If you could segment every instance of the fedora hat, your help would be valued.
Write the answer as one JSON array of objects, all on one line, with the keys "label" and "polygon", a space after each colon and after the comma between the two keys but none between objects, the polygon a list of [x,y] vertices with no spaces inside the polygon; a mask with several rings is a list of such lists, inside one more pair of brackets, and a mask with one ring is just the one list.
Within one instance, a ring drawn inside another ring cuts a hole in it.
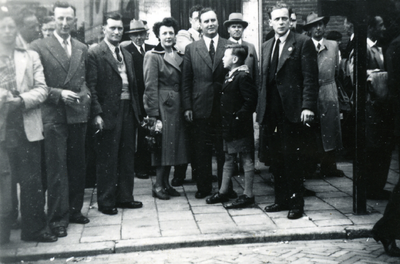
[{"label": "fedora hat", "polygon": [[133,19],[130,23],[130,30],[125,33],[129,34],[132,33],[145,32],[147,31],[144,24],[139,20]]},{"label": "fedora hat", "polygon": [[243,19],[243,15],[240,13],[232,13],[229,15],[229,19],[222,24],[227,28],[232,24],[241,24],[245,29],[248,25],[248,22],[244,21]]},{"label": "fedora hat", "polygon": [[314,24],[322,20],[325,25],[329,22],[330,18],[329,16],[323,17],[318,17],[318,14],[314,13],[316,12],[311,12],[308,16],[307,14],[306,22],[303,27],[306,30],[308,30],[310,25]]}]

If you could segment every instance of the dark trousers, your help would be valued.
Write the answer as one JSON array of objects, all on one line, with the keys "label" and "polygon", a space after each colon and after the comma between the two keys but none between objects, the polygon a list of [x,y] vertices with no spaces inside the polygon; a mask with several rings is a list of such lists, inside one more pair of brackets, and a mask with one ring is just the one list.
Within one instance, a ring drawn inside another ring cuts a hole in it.
[{"label": "dark trousers", "polygon": [[222,175],[225,158],[223,150],[223,143],[221,131],[219,128],[218,118],[212,118],[205,119],[196,119],[193,121],[192,132],[193,147],[195,162],[191,164],[196,172],[197,180],[197,187],[198,191],[207,193],[212,191],[212,165],[213,145],[216,151],[218,174],[218,179],[220,183],[222,180]]},{"label": "dark trousers", "polygon": [[80,213],[83,205],[86,172],[85,155],[85,140],[87,125],[86,123],[76,124],[63,124],[45,123],[44,126],[45,142],[44,140],[46,164],[48,201],[48,216],[50,227],[53,228],[59,226],[68,226],[69,221],[69,217]]},{"label": "dark trousers", "polygon": [[[383,217],[374,225],[373,229],[373,233],[379,235],[384,238],[396,239],[400,239],[400,223],[399,218],[400,220],[400,178],[393,190],[391,197],[386,207]],[[399,158],[399,165],[400,163],[400,156]]]},{"label": "dark trousers", "polygon": [[36,237],[42,233],[48,231],[46,217],[44,211],[45,200],[42,187],[41,172],[41,141],[29,142],[24,134],[23,132],[18,140],[18,146],[7,149],[10,163],[11,175],[16,178],[20,185],[21,217],[21,239],[31,239]]},{"label": "dark trousers", "polygon": [[11,190],[12,184],[10,166],[7,150],[4,142],[0,142],[0,245],[9,241],[11,225],[14,220],[11,215],[12,209],[12,197]]},{"label": "dark trousers", "polygon": [[116,126],[110,130],[104,130],[96,135],[96,151],[97,197],[99,209],[110,208],[114,208],[117,202],[129,202],[133,201],[134,173],[134,160],[136,133],[136,127],[133,109],[129,100],[121,100],[120,107],[117,115]]},{"label": "dark trousers", "polygon": [[[271,162],[274,167],[275,203],[280,204],[288,205],[293,209],[302,209],[304,205],[303,193],[304,189],[303,184],[303,179],[306,175],[307,171],[307,162],[306,162],[308,150],[310,146],[310,142],[315,139],[314,135],[310,129],[301,123],[291,123],[284,115],[280,106],[276,108],[270,109],[266,124],[268,145],[271,151]],[[277,132],[274,131],[277,127]]]},{"label": "dark trousers", "polygon": [[146,129],[140,126],[138,128],[137,134],[138,132],[137,141],[137,151],[135,155],[135,172],[138,173],[146,173],[148,174],[151,169],[151,152],[148,150],[145,138],[147,131]]},{"label": "dark trousers", "polygon": [[393,148],[394,136],[393,132],[394,126],[393,115],[391,111],[384,106],[378,107],[378,105],[372,105],[368,102],[366,108],[367,113],[366,136],[366,184],[367,194],[371,194],[380,193],[384,188],[387,181]]}]

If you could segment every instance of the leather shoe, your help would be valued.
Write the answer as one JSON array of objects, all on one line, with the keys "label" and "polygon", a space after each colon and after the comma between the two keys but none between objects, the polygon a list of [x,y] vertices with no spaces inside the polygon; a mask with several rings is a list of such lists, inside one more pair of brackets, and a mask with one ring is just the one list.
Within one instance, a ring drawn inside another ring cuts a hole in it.
[{"label": "leather shoe", "polygon": [[69,218],[69,222],[72,223],[82,224],[86,224],[90,222],[90,220],[86,217],[82,215],[76,215],[78,216],[71,217]]},{"label": "leather shoe", "polygon": [[116,203],[116,207],[119,208],[125,208],[134,209],[143,207],[143,206],[142,202],[138,201],[132,201],[130,202],[124,202]]},{"label": "leather shoe", "polygon": [[284,210],[288,210],[289,208],[288,206],[280,204],[275,204],[277,203],[264,207],[266,208],[264,210],[267,212],[279,212]]},{"label": "leather shoe", "polygon": [[66,227],[60,226],[52,228],[52,233],[57,237],[66,237],[67,235]]},{"label": "leather shoe", "polygon": [[149,179],[149,175],[147,173],[139,172],[140,173],[136,173],[136,177],[140,179]]},{"label": "leather shoe", "polygon": [[289,210],[287,218],[290,219],[298,219],[302,217],[303,215],[303,209],[293,209]]},{"label": "leather shoe", "polygon": [[232,190],[229,191],[227,195],[229,199],[234,199],[238,198],[238,196],[236,192],[232,189]]},{"label": "leather shoe", "polygon": [[44,233],[39,235],[39,236],[32,238],[22,238],[22,240],[27,241],[44,242],[56,242],[58,240],[57,236],[54,235],[47,232]]},{"label": "leather shoe", "polygon": [[98,210],[104,214],[110,215],[114,215],[118,213],[118,212],[117,208],[99,208]]},{"label": "leather shoe", "polygon": [[200,199],[204,198],[210,195],[212,193],[210,192],[205,192],[197,191],[195,195],[195,198]]},{"label": "leather shoe", "polygon": [[392,239],[381,237],[377,234],[374,234],[373,238],[378,242],[379,242],[380,240],[384,247],[384,249],[387,255],[394,257],[400,257],[400,250],[397,246],[395,240],[396,239]]},{"label": "leather shoe", "polygon": [[171,182],[171,185],[175,187],[180,186],[182,186],[184,182],[184,179],[178,178],[173,178]]},{"label": "leather shoe", "polygon": [[210,197],[206,199],[206,203],[209,204],[213,204],[227,202],[229,201],[229,199],[226,194],[222,194],[218,192],[214,194]]},{"label": "leather shoe", "polygon": [[153,186],[152,191],[152,197],[161,199],[162,200],[169,200],[170,198],[170,197],[167,192],[166,194],[165,188],[164,190],[162,187],[157,187]]},{"label": "leather shoe", "polygon": [[182,195],[175,189],[171,187],[167,188],[165,188],[165,191],[169,196],[178,197]]},{"label": "leather shoe", "polygon": [[227,209],[231,209],[244,208],[249,206],[255,203],[255,197],[249,197],[246,195],[241,195],[231,204],[225,205],[223,206]]}]

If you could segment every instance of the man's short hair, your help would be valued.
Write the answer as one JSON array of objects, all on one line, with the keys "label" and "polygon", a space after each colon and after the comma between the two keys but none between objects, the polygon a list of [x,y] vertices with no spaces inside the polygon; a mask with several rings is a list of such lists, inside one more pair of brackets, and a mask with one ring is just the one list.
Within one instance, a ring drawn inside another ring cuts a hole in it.
[{"label": "man's short hair", "polygon": [[201,15],[203,14],[211,11],[215,13],[216,14],[217,14],[215,10],[210,7],[206,7],[206,8],[201,9],[199,13],[199,20],[201,23]]},{"label": "man's short hair", "polygon": [[15,23],[16,23],[18,28],[22,28],[24,26],[24,22],[26,18],[34,16],[36,17],[36,15],[34,11],[30,9],[25,7],[18,11],[19,12],[15,14],[14,19]]},{"label": "man's short hair", "polygon": [[203,8],[204,7],[200,5],[197,5],[193,6],[191,9],[190,7],[189,13],[189,17],[191,18],[193,17],[193,13],[196,12],[200,12]]},{"label": "man's short hair", "polygon": [[290,17],[292,12],[293,12],[292,8],[290,8],[287,4],[282,1],[277,1],[276,4],[269,9],[268,14],[270,18],[271,19],[272,19],[271,16],[272,11],[280,9],[287,9],[289,14],[289,19]]},{"label": "man's short hair", "polygon": [[54,12],[57,7],[60,8],[72,8],[74,12],[74,16],[76,16],[76,10],[75,6],[74,6],[67,2],[58,1],[54,4],[53,9],[53,14]]},{"label": "man's short hair", "polygon": [[232,55],[234,55],[238,57],[238,61],[237,64],[240,65],[244,64],[245,61],[248,55],[248,46],[239,44],[229,44],[225,46],[226,51],[228,49],[232,49]]},{"label": "man's short hair", "polygon": [[376,28],[376,27],[378,23],[378,22],[376,18],[381,16],[377,15],[373,15],[371,16],[370,16],[367,22],[367,27],[370,28]]},{"label": "man's short hair", "polygon": [[118,21],[122,21],[122,17],[123,18],[121,14],[117,12],[111,12],[113,13],[106,14],[104,17],[103,22],[103,26],[108,24],[107,23],[108,19],[116,20]]},{"label": "man's short hair", "polygon": [[153,27],[153,31],[156,37],[159,38],[159,34],[160,28],[161,26],[172,27],[173,27],[175,35],[178,33],[179,28],[178,23],[175,19],[171,17],[166,17],[168,18],[165,18],[160,22],[155,23]]}]

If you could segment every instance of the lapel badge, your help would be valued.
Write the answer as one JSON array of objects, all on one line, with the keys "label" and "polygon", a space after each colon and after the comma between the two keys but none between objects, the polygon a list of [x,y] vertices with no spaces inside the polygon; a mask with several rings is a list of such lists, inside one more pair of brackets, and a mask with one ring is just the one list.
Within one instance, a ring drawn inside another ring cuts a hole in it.
[{"label": "lapel badge", "polygon": [[294,49],[291,47],[289,47],[288,50],[290,52]]}]

